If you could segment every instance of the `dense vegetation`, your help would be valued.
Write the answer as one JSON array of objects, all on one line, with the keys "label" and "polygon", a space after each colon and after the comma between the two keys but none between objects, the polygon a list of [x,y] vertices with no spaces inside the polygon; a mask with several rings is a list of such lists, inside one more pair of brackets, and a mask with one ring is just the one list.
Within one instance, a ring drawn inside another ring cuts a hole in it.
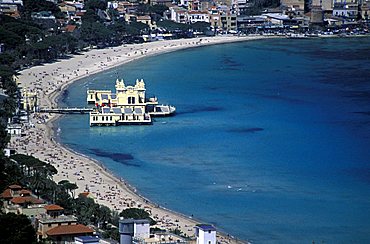
[{"label": "dense vegetation", "polygon": [[[41,25],[36,21],[32,20],[31,15],[32,12],[49,11],[58,19],[63,17],[63,15],[55,4],[49,1],[43,0],[25,0],[21,13],[22,18],[14,18],[4,15],[0,15],[0,39],[5,48],[5,52],[0,55],[0,66],[4,65],[16,70],[31,65],[52,61],[58,58],[64,57],[70,53],[75,53],[90,45],[117,45],[131,40],[133,36],[145,33],[149,33],[149,29],[147,25],[140,23],[133,22],[130,24],[121,19],[114,10],[109,10],[112,18],[108,20],[100,17],[98,13],[106,9],[107,4],[105,0],[90,0],[86,1],[86,7],[87,11],[82,18],[82,24],[77,31],[70,33],[64,32],[56,23],[51,33],[49,28]],[[143,14],[153,13],[155,16],[163,7],[148,8],[148,13],[144,7]]]},{"label": "dense vegetation", "polygon": [[250,3],[251,3],[251,7],[249,7],[245,13],[242,14],[246,15],[257,15],[262,13],[262,11],[268,8],[275,8],[280,6],[280,0],[251,0]]},{"label": "dense vegetation", "polygon": [[[38,196],[50,203],[58,204],[64,208],[66,214],[74,214],[77,218],[79,223],[96,226],[98,231],[102,233],[103,237],[117,239],[118,241],[119,235],[117,227],[120,217],[138,219],[148,219],[152,224],[156,224],[154,220],[150,218],[149,213],[142,209],[127,209],[119,213],[110,210],[108,207],[95,203],[93,199],[80,195],[76,198],[73,197],[77,188],[76,184],[70,182],[66,180],[61,181],[57,183],[52,180],[52,176],[58,171],[51,165],[31,156],[19,154],[15,154],[9,159],[5,157],[1,156],[0,173],[0,189],[3,190],[9,185],[14,184],[19,184],[31,190]],[[24,225],[25,218],[14,218],[14,216],[4,216],[0,212],[0,218],[10,219],[15,222],[9,222],[13,225]]]},{"label": "dense vegetation", "polygon": [[0,214],[0,243],[16,244],[17,243],[37,243],[36,237],[36,233],[29,219],[24,215],[17,215],[13,213],[6,214]]}]

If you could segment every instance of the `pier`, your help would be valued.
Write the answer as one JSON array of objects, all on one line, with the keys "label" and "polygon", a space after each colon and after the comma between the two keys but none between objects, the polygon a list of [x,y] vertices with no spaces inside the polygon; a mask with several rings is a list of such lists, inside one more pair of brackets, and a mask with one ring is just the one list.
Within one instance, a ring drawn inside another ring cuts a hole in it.
[{"label": "pier", "polygon": [[87,107],[81,108],[75,107],[71,108],[68,107],[64,108],[41,108],[37,111],[39,112],[42,113],[50,113],[67,114],[83,114],[91,112],[95,109],[91,108],[85,108]]}]

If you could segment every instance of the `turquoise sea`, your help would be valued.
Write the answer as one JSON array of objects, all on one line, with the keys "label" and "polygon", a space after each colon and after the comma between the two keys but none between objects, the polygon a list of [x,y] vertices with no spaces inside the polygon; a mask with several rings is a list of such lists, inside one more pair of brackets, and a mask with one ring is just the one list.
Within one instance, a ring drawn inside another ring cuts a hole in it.
[{"label": "turquoise sea", "polygon": [[86,88],[113,89],[117,75],[131,85],[139,77],[146,81],[147,93],[156,95],[162,103],[168,103],[177,106],[177,115],[169,118],[158,118],[152,126],[89,127],[88,115],[67,115],[56,124],[61,130],[58,139],[72,149],[99,160],[109,169],[132,184],[146,197],[163,206],[215,225],[219,229],[239,238],[257,243],[357,243],[370,243],[370,38],[345,38],[337,39],[293,40],[285,39],[263,40],[195,48],[143,59],[81,80],[71,85],[61,98],[61,104],[71,106],[86,106]]}]

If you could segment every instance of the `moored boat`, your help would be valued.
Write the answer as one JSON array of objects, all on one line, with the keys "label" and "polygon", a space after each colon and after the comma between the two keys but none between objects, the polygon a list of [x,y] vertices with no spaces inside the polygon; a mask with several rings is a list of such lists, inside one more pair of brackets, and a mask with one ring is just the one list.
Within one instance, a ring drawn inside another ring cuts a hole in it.
[{"label": "moored boat", "polygon": [[290,33],[285,36],[289,39],[306,39],[310,38],[308,36],[304,34]]}]

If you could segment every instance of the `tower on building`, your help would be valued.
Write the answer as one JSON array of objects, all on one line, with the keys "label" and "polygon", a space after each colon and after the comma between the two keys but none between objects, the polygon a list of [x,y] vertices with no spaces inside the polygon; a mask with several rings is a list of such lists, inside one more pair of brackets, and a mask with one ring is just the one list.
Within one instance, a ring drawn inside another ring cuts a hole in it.
[{"label": "tower on building", "polygon": [[199,224],[194,227],[195,229],[196,243],[199,244],[216,244],[216,230],[214,226],[207,224]]},{"label": "tower on building", "polygon": [[324,17],[323,12],[322,5],[320,0],[314,0],[312,1],[311,12],[311,18],[310,23],[313,24],[319,25],[323,24],[323,21]]}]

